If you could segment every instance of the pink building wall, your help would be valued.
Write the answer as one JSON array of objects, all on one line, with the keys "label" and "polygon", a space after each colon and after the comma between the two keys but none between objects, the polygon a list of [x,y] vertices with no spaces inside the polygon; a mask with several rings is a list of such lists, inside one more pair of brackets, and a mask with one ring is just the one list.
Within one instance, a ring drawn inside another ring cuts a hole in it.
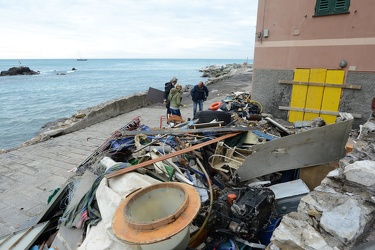
[{"label": "pink building wall", "polygon": [[[278,69],[315,68],[341,69],[339,65],[340,61],[345,60],[348,65],[342,69],[348,71],[375,71],[375,20],[374,16],[375,0],[351,0],[348,14],[343,14],[314,17],[316,0],[258,0],[258,9],[254,60],[253,69]],[[268,30],[268,37],[264,36],[264,30]]]}]

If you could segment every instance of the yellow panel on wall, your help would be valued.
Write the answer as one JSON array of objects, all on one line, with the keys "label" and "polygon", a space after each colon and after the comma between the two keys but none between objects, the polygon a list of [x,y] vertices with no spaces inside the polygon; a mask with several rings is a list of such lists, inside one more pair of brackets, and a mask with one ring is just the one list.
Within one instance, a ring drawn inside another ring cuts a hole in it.
[{"label": "yellow panel on wall", "polygon": [[[338,112],[339,104],[341,96],[342,90],[341,88],[328,87],[326,86],[324,90],[323,98],[322,103],[321,110],[327,111]],[[343,84],[344,80],[345,72],[344,70],[328,70],[327,73],[326,79],[326,83],[331,84]],[[321,116],[327,124],[331,124],[336,122],[336,115],[329,115],[321,114]]]},{"label": "yellow panel on wall", "polygon": [[[307,93],[307,95],[305,109],[309,109],[318,111],[321,110],[322,99],[323,95],[324,87],[322,86],[309,86]],[[327,69],[311,69],[310,74],[309,82],[318,83],[324,83],[326,79],[326,75]],[[309,121],[317,117],[319,117],[319,113],[315,113],[305,112],[305,114],[303,120],[308,121]]]},{"label": "yellow panel on wall", "polygon": [[[305,108],[306,97],[307,93],[308,86],[306,85],[294,85],[292,89],[290,107],[297,108],[301,108],[301,109]],[[294,73],[294,77],[293,81],[300,82],[308,82],[310,73],[310,69],[295,69]],[[304,112],[302,111],[290,111],[288,121],[292,122],[301,121],[303,120]]]}]

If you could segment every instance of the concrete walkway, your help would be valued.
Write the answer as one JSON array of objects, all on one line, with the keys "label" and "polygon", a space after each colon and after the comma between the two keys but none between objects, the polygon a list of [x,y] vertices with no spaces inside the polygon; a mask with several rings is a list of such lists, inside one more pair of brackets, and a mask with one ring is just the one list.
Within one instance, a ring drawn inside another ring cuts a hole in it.
[{"label": "concrete walkway", "polygon": [[[141,123],[153,128],[159,128],[160,116],[165,115],[166,111],[164,107],[159,105],[155,105],[136,110],[91,126],[78,131],[29,146],[20,148],[0,155],[0,237],[19,230],[33,223],[33,219],[42,215],[47,207],[47,200],[56,188],[62,188],[70,177],[75,174],[69,171],[77,167],[93,153],[105,140],[109,138],[112,132],[124,126],[134,118],[140,115]],[[222,100],[228,94],[234,91],[242,91],[249,92],[251,84],[251,75],[244,74],[235,76],[209,86],[210,96],[204,106],[205,111],[211,103]],[[189,107],[180,109],[184,118],[192,117],[192,99],[184,93],[183,100]]]}]

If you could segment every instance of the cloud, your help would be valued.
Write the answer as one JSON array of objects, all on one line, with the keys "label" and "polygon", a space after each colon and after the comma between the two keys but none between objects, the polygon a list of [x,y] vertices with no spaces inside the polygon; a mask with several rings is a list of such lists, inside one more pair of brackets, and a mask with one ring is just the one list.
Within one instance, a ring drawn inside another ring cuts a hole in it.
[{"label": "cloud", "polygon": [[53,0],[49,1],[33,0],[25,0],[21,2],[1,1],[0,17],[2,38],[0,42],[0,58],[75,58],[80,56],[90,58],[244,58],[253,58],[253,52],[256,20],[257,0],[237,1],[209,0],[205,1],[149,0],[109,0],[105,1],[93,0]]}]

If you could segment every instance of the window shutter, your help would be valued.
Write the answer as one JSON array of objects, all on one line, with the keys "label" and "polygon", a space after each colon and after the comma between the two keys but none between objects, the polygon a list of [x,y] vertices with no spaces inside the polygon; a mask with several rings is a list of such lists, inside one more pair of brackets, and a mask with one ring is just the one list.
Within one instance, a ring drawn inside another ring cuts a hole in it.
[{"label": "window shutter", "polygon": [[327,0],[319,0],[317,1],[316,10],[316,14],[319,15],[325,15],[330,13],[330,10],[332,5],[331,1]]},{"label": "window shutter", "polygon": [[350,1],[351,0],[335,0],[335,4],[333,9],[333,13],[347,13],[349,9]]},{"label": "window shutter", "polygon": [[347,13],[349,12],[350,0],[316,0],[315,12],[315,16],[320,16],[336,14],[342,14]]}]

